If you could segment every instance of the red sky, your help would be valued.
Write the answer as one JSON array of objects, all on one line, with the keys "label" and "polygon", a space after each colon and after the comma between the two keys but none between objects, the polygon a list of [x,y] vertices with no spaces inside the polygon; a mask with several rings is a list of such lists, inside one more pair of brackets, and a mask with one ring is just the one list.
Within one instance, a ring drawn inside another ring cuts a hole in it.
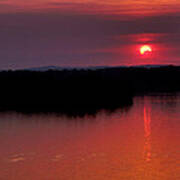
[{"label": "red sky", "polygon": [[[0,46],[0,69],[29,67],[53,65],[62,66],[87,66],[106,65],[110,66],[123,65],[156,64],[180,64],[180,0],[113,0],[104,0],[100,1],[94,0],[35,0],[28,1],[22,0],[0,0],[0,37],[1,41]],[[148,44],[152,47],[153,51],[151,55],[143,57],[139,55],[139,49],[143,44]]]},{"label": "red sky", "polygon": [[46,11],[44,10],[51,11],[56,9],[56,10],[73,12],[87,14],[111,14],[115,15],[120,14],[140,14],[142,15],[153,14],[178,12],[179,10],[180,1],[178,0],[152,0],[154,1],[148,0],[100,0],[102,1],[96,0],[33,0],[29,1],[25,0],[1,0],[0,3],[1,12],[16,12],[20,11],[21,12],[25,12],[30,11],[28,12],[37,11]]}]

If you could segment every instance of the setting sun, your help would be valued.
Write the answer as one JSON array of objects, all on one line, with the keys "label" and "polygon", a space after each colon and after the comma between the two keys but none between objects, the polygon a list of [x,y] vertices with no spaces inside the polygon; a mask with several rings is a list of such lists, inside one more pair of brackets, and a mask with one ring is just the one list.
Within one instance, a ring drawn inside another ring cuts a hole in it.
[{"label": "setting sun", "polygon": [[152,48],[148,45],[143,45],[140,49],[140,54],[143,55],[147,54],[148,52],[148,54],[152,52]]}]

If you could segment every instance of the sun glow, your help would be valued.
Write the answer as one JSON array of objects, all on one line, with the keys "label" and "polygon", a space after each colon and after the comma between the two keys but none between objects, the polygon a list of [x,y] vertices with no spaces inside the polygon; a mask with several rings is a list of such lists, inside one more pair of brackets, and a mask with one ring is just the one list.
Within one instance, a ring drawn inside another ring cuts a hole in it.
[{"label": "sun glow", "polygon": [[140,49],[140,54],[143,55],[148,54],[152,52],[152,48],[148,45],[143,45]]}]

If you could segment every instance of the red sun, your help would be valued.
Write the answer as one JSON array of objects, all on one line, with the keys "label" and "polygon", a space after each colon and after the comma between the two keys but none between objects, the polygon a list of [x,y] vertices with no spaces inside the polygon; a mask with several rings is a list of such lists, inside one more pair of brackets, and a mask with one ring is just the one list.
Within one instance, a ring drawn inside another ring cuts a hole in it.
[{"label": "red sun", "polygon": [[152,53],[152,49],[151,46],[148,45],[144,45],[140,47],[140,54],[143,55],[151,54]]}]

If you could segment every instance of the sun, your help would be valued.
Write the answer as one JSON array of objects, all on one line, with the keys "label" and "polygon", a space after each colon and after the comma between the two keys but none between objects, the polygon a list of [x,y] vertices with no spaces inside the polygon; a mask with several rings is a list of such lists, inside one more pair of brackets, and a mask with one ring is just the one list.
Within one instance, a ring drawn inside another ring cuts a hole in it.
[{"label": "sun", "polygon": [[152,52],[152,48],[148,45],[144,45],[140,47],[140,54],[143,55],[148,54]]}]

